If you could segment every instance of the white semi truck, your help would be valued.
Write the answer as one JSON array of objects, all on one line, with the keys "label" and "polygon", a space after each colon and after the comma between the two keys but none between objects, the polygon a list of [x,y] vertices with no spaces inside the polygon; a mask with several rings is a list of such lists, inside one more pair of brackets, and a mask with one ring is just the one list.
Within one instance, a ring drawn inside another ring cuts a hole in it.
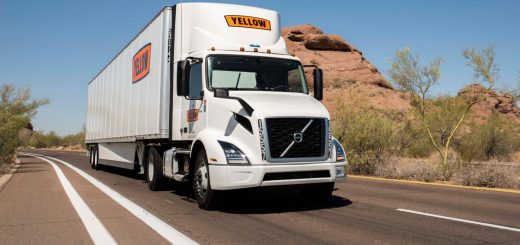
[{"label": "white semi truck", "polygon": [[107,165],[134,170],[145,175],[150,190],[158,190],[168,181],[189,182],[193,187],[195,197],[201,209],[215,208],[222,190],[269,186],[289,186],[300,188],[304,197],[313,201],[324,200],[331,196],[335,181],[345,181],[346,155],[340,143],[332,137],[329,112],[320,102],[323,96],[322,70],[317,67],[313,68],[313,92],[311,96],[302,65],[299,59],[289,54],[281,34],[279,15],[276,11],[239,5],[208,3],[181,3],[163,8],[127,46],[98,74],[88,83],[88,107],[86,127],[86,138],[91,166],[95,169]]}]

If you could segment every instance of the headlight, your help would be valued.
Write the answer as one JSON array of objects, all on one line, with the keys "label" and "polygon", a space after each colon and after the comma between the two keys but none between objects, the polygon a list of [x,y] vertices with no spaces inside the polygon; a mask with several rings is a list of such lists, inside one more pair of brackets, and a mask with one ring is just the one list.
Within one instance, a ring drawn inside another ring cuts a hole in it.
[{"label": "headlight", "polygon": [[225,154],[227,161],[228,165],[250,165],[250,163],[248,159],[244,153],[234,145],[226,142],[220,141],[218,141],[222,148]]},{"label": "headlight", "polygon": [[333,142],[335,150],[336,162],[344,162],[346,161],[346,157],[345,152],[342,147],[340,143],[335,139],[334,138]]}]

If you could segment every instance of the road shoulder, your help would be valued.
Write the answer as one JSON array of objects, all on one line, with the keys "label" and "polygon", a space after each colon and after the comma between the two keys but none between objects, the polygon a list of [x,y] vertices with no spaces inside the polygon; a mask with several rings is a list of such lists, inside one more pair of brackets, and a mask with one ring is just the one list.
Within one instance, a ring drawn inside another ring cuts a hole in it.
[{"label": "road shoulder", "polygon": [[446,183],[430,182],[426,182],[411,180],[393,179],[377,177],[370,176],[354,175],[348,175],[348,178],[353,178],[371,180],[382,181],[411,184],[426,185],[445,187],[476,190],[485,191],[501,192],[506,193],[520,194],[520,190],[508,189],[496,188],[469,186],[458,185]]},{"label": "road shoulder", "polygon": [[21,162],[20,166],[9,182],[0,193],[0,234],[2,234],[2,243],[11,244],[91,244],[92,242],[81,221],[65,193],[52,167],[47,163],[35,158],[20,156],[19,158]]},{"label": "road shoulder", "polygon": [[0,192],[2,191],[14,174],[20,166],[21,163],[19,159],[17,157],[14,163],[10,165],[10,169],[7,173],[3,174],[0,174]]}]

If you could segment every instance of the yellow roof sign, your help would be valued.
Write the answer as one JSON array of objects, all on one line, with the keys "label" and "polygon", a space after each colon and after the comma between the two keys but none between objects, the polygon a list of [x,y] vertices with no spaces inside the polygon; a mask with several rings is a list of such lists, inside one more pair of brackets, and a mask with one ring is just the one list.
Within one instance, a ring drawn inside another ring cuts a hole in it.
[{"label": "yellow roof sign", "polygon": [[249,28],[267,30],[271,30],[271,25],[269,20],[261,18],[248,16],[234,15],[226,15],[225,18],[229,27],[238,27]]}]

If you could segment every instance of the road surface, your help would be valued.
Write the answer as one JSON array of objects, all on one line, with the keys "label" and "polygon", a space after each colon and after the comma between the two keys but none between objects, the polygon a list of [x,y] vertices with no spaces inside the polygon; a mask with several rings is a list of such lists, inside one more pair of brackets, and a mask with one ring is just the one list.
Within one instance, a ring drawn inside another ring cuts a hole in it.
[{"label": "road surface", "polygon": [[333,198],[325,204],[318,206],[306,204],[295,190],[279,190],[268,192],[260,190],[229,192],[224,207],[217,211],[202,211],[183,186],[175,186],[163,191],[151,192],[141,177],[137,177],[126,171],[110,168],[96,171],[91,168],[84,153],[38,151],[33,153],[54,157],[45,159],[24,155],[18,156],[22,163],[15,175],[0,191],[0,244],[108,244],[112,243],[127,244],[165,244],[173,242],[180,244],[192,243],[207,244],[486,244],[490,243],[511,244],[520,244],[520,194],[498,192],[363,179],[351,177],[346,183],[336,184]]}]

